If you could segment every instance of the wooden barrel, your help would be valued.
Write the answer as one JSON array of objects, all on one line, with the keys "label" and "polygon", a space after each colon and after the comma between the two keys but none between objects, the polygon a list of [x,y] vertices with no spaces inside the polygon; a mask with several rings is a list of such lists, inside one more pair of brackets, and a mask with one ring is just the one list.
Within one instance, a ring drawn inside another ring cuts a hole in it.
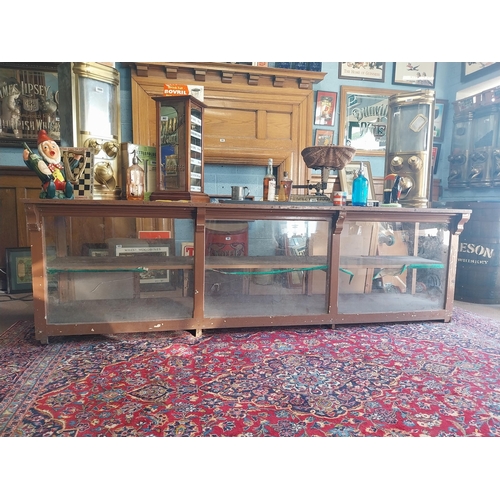
[{"label": "wooden barrel", "polygon": [[458,258],[454,299],[467,302],[486,304],[500,304],[500,202],[455,202],[448,204],[455,208],[472,209],[471,218],[465,225],[459,239]]}]

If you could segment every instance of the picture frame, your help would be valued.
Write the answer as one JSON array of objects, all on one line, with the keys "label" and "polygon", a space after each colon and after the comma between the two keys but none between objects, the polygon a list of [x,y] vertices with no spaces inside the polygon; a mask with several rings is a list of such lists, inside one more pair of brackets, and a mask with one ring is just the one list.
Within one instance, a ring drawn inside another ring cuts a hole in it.
[{"label": "picture frame", "polygon": [[4,82],[2,88],[6,89],[2,96],[2,104],[0,108],[0,121],[2,125],[0,133],[0,147],[21,147],[24,142],[33,149],[36,149],[38,133],[42,129],[46,130],[51,139],[60,144],[58,63],[0,63],[0,82]]},{"label": "picture frame", "polygon": [[444,135],[444,129],[447,112],[448,105],[448,101],[439,99],[435,103],[434,125],[433,136],[434,141],[442,142]]},{"label": "picture frame", "polygon": [[7,285],[7,294],[24,293],[29,293],[33,291],[32,278],[32,266],[31,247],[20,247],[18,248],[6,248],[6,263]]},{"label": "picture frame", "polygon": [[461,69],[461,82],[467,82],[474,79],[491,73],[500,69],[500,62],[463,62]]},{"label": "picture frame", "polygon": [[[340,116],[338,136],[338,144],[352,147],[356,149],[356,154],[360,156],[385,156],[386,134],[388,103],[389,97],[395,93],[394,89],[383,89],[367,87],[349,86],[341,86],[340,107]],[[383,134],[376,134],[377,131],[383,131]]]},{"label": "picture frame", "polygon": [[441,144],[433,144],[433,146],[431,152],[431,166],[434,175],[436,174],[438,169],[438,165],[441,147]]},{"label": "picture frame", "polygon": [[338,62],[338,79],[345,79],[369,81],[384,82],[385,80],[385,62]]},{"label": "picture frame", "polygon": [[315,120],[315,125],[320,125],[333,126],[335,121],[336,108],[337,102],[337,92],[321,91],[317,91],[316,101]]},{"label": "picture frame", "polygon": [[375,200],[375,192],[371,167],[370,161],[352,161],[342,169],[338,171],[339,181],[341,190],[347,193],[346,199],[348,203],[352,201],[352,186],[353,182],[362,162],[364,165],[364,174],[368,181],[368,200]]},{"label": "picture frame", "polygon": [[317,146],[329,146],[333,145],[333,130],[320,129],[316,129],[315,134],[315,140],[314,145]]},{"label": "picture frame", "polygon": [[394,62],[393,77],[392,83],[400,85],[414,86],[430,88],[434,88],[435,84],[436,71],[437,63],[433,62],[416,62],[412,63],[408,62]]},{"label": "picture frame", "polygon": [[[175,255],[175,239],[149,239],[127,238],[112,238],[108,240],[109,254],[118,257],[143,257],[147,260],[147,256],[156,257],[170,257]],[[146,292],[175,290],[175,272],[168,269],[148,269],[139,274],[140,292]]]}]

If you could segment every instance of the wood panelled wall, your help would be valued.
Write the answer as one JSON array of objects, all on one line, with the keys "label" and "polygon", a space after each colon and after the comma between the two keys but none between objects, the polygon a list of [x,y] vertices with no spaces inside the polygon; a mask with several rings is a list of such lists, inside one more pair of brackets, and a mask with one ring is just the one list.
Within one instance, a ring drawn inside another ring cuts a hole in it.
[{"label": "wood panelled wall", "polygon": [[[24,205],[20,200],[27,198],[38,198],[41,190],[41,181],[36,175],[27,169],[20,167],[0,167],[0,268],[5,270],[5,248],[11,248],[26,247],[30,246],[29,242]],[[2,282],[5,278],[2,272]]]}]

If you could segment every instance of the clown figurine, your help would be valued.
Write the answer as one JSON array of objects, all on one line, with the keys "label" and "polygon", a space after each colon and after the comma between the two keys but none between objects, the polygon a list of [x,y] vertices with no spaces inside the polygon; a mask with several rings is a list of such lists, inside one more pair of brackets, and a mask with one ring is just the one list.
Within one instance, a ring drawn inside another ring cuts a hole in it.
[{"label": "clown figurine", "polygon": [[[45,130],[40,130],[38,136],[38,150],[41,156],[32,152],[28,146],[24,143],[23,159],[26,165],[38,175],[42,182],[42,190],[40,194],[40,198],[63,198],[74,199],[74,189],[72,183],[67,178],[63,164],[61,162],[61,154],[60,149],[56,142],[50,138]],[[79,161],[81,156],[75,157],[69,169],[73,169]]]}]

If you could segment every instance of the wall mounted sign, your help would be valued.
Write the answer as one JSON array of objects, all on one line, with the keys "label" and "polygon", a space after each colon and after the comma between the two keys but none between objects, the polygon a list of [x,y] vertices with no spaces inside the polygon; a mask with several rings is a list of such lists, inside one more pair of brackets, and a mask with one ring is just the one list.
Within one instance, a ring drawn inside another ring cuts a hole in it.
[{"label": "wall mounted sign", "polygon": [[0,146],[13,147],[20,146],[24,142],[36,148],[36,139],[40,130],[46,130],[49,136],[58,143],[60,139],[59,98],[57,63],[0,63]]}]

